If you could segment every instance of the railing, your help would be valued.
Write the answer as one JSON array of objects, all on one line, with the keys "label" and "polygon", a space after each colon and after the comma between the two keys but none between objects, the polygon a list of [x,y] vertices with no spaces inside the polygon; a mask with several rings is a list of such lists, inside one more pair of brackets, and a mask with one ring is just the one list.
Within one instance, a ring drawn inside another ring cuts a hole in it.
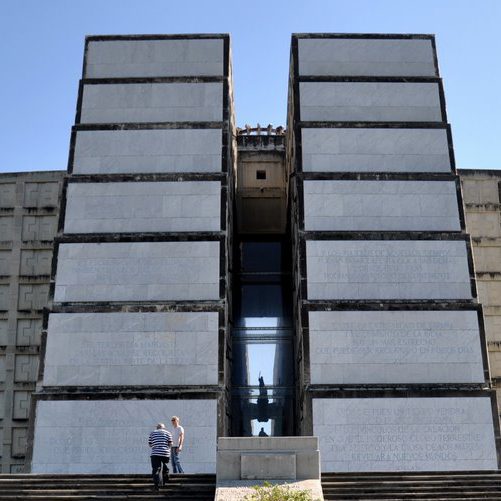
[{"label": "railing", "polygon": [[237,127],[237,135],[258,135],[256,136],[265,135],[276,135],[281,136],[285,135],[286,130],[283,126],[279,126],[274,128],[272,124],[269,124],[265,127],[263,127],[258,123],[255,128],[247,124],[243,128]]}]

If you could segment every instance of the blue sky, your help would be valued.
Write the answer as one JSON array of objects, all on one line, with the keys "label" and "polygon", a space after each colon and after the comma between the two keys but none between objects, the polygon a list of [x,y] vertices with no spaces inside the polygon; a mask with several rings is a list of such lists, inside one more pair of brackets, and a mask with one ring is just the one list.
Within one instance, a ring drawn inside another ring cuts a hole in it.
[{"label": "blue sky", "polygon": [[501,169],[501,158],[497,149],[501,136],[501,101],[500,97],[501,65],[501,1],[497,0],[274,0],[220,0],[2,0],[0,4],[0,55],[1,67],[0,90],[0,172],[66,169],[70,129],[74,121],[78,81],[81,75],[84,37],[88,34],[169,33],[229,32],[232,37],[233,65],[237,123],[285,124],[290,37],[292,32],[357,32],[432,33],[436,35],[441,75],[444,81],[449,121],[452,125],[457,167]]}]

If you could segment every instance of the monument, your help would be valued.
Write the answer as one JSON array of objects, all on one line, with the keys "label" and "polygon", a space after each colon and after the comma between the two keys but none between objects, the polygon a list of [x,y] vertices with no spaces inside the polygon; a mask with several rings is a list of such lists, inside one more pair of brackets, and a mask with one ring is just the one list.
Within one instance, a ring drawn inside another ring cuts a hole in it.
[{"label": "monument", "polygon": [[[283,139],[238,142],[255,177],[255,186],[236,196],[237,134],[233,112],[229,37],[225,35],[88,36],[54,259],[52,293],[45,328],[44,356],[33,411],[31,472],[131,473],[147,471],[145,437],[154,422],[179,414],[188,433],[183,465],[187,472],[215,472],[217,437],[300,435],[318,437],[323,471],[426,471],[498,469],[499,434],[495,394],[490,386],[482,311],[477,302],[474,270],[433,37],[428,35],[297,34],[292,37],[287,133]],[[269,182],[265,150],[272,156],[274,201],[267,206],[254,197]],[[247,204],[264,216],[245,219],[235,213]],[[271,224],[261,225],[271,207],[280,207]]]}]

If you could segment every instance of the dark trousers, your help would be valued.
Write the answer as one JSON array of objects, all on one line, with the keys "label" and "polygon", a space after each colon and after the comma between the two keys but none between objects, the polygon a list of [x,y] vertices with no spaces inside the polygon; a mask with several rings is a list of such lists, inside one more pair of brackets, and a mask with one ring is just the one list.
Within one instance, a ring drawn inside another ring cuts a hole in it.
[{"label": "dark trousers", "polygon": [[[152,475],[155,486],[159,486],[168,481],[169,469],[168,470],[169,457],[153,455],[150,456],[152,468]],[[160,481],[162,477],[163,482]]]}]

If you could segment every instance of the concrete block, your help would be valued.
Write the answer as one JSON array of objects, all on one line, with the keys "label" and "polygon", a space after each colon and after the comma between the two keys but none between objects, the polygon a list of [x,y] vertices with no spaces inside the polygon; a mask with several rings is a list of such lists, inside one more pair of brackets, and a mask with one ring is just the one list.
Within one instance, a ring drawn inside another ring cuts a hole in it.
[{"label": "concrete block", "polygon": [[441,122],[442,118],[438,83],[365,82],[300,82],[300,117],[302,121],[360,121],[391,122],[395,121],[412,122]]},{"label": "concrete block", "polygon": [[220,217],[221,209],[221,182],[121,182],[119,183],[69,183],[65,219],[65,233],[157,232],[219,231],[221,227]]},{"label": "concrete block", "polygon": [[51,208],[58,207],[59,203],[59,182],[26,182],[24,189],[24,199],[23,203],[24,207],[33,208],[33,207],[40,208]]},{"label": "concrete block", "polygon": [[4,209],[7,208],[11,208],[15,207],[16,201],[16,183],[0,183],[0,208]]},{"label": "concrete block", "polygon": [[29,417],[31,397],[31,392],[27,391],[14,391],[13,405],[13,409],[12,414],[13,419],[28,419]]},{"label": "concrete block", "polygon": [[0,216],[0,241],[9,241],[14,239],[13,228],[13,222],[14,220],[12,216]]},{"label": "concrete block", "polygon": [[52,250],[21,250],[20,275],[29,276],[44,276],[50,275],[51,271],[52,254]]},{"label": "concrete block", "polygon": [[314,434],[318,436],[322,455],[322,471],[335,472],[434,471],[497,470],[497,457],[490,397],[461,397],[384,398],[314,398],[312,404]]},{"label": "concrete block", "polygon": [[149,129],[143,130],[79,131],[76,135],[75,151],[73,165],[73,173],[78,174],[149,173],[192,172],[220,172],[222,164],[222,129]]},{"label": "concrete block", "polygon": [[9,276],[11,273],[11,251],[9,250],[0,250],[0,275],[3,276]]},{"label": "concrete block", "polygon": [[466,227],[469,234],[473,237],[482,237],[486,236],[491,237],[501,237],[501,213],[496,210],[490,211],[475,211],[471,210],[466,212],[465,219],[466,217]]},{"label": "concrete block", "polygon": [[175,76],[223,76],[224,40],[220,39],[176,39],[174,40],[129,40],[95,41],[89,42],[87,50],[85,72],[86,78],[158,77]]},{"label": "concrete block", "polygon": [[206,83],[162,83],[120,84],[93,84],[84,86],[80,123],[176,122],[193,121],[198,122],[209,121],[222,121],[223,117],[222,105],[223,93],[223,83]]},{"label": "concrete block", "polygon": [[15,359],[14,382],[34,382],[37,380],[37,376],[39,359],[38,355],[24,355],[16,354]]},{"label": "concrete block", "polygon": [[498,204],[500,200],[498,181],[498,177],[491,178],[475,179],[471,179],[467,177],[462,177],[462,183],[463,201],[467,204]]},{"label": "concrete block", "polygon": [[214,473],[217,429],[217,403],[215,399],[165,400],[107,400],[91,401],[79,400],[57,401],[41,401],[37,403],[32,468],[32,473],[136,473],[147,474],[151,472],[147,439],[157,422],[164,422],[168,426],[169,416],[179,415],[186,435],[183,451],[182,466],[187,473]]},{"label": "concrete block", "polygon": [[460,225],[456,186],[455,182],[410,181],[324,181],[304,181],[304,192],[305,230],[310,231],[460,231]]},{"label": "concrete block", "polygon": [[306,241],[307,277],[308,299],[471,299],[470,279],[467,256],[466,243],[461,241],[315,241]]},{"label": "concrete block", "polygon": [[295,454],[291,453],[269,454],[255,454],[241,454],[241,471],[240,478],[245,480],[260,479],[268,480],[269,479],[285,479],[296,480],[296,459]]},{"label": "concrete block", "polygon": [[55,293],[55,301],[124,301],[147,300],[202,300],[219,299],[219,242],[192,241],[194,242],[146,242],[83,244],[62,244],[59,248]]},{"label": "concrete block", "polygon": [[344,171],[355,172],[450,172],[451,168],[448,146],[447,131],[443,129],[359,128],[303,128],[301,132],[302,136],[302,153],[303,171],[308,172],[340,172]]},{"label": "concrete block", "polygon": [[9,286],[8,284],[6,285],[0,285],[0,310],[7,311],[9,308]]},{"label": "concrete block", "polygon": [[16,344],[18,346],[39,346],[40,342],[42,326],[42,318],[34,318],[30,319],[17,319]]},{"label": "concrete block", "polygon": [[0,322],[0,346],[6,346],[8,342],[8,320],[6,319],[1,319]]},{"label": "concrete block", "polygon": [[407,39],[347,39],[311,38],[309,39],[299,39],[298,44],[299,74],[304,75],[333,76],[435,76],[434,56],[431,40]]},{"label": "concrete block", "polygon": [[28,432],[28,428],[16,426],[11,431],[11,455],[14,457],[24,457],[26,453],[27,441]]},{"label": "concrete block", "polygon": [[309,312],[310,354],[311,384],[423,384],[446,383],[483,383],[485,379],[477,312],[473,311],[345,311]]},{"label": "concrete block", "polygon": [[47,306],[49,288],[49,284],[19,284],[18,303],[18,310],[41,310]]},{"label": "concrete block", "polygon": [[173,313],[78,313],[50,315],[45,361],[44,382],[45,386],[144,385],[209,385],[218,383],[218,312],[191,312]]},{"label": "concrete block", "polygon": [[57,232],[57,228],[58,218],[55,216],[23,216],[22,237],[22,241],[34,241],[32,240],[48,241],[52,242]]}]

